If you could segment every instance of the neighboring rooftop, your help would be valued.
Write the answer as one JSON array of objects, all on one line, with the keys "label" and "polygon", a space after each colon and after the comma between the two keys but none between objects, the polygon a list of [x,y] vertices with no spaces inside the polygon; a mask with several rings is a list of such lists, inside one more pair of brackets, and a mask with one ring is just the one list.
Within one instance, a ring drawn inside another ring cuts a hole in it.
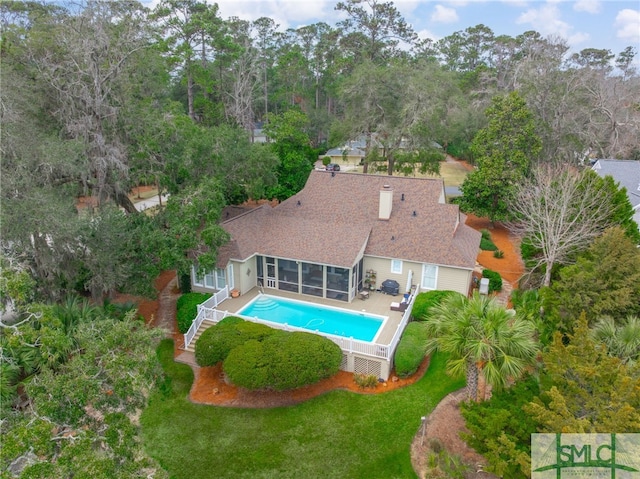
[{"label": "neighboring rooftop", "polygon": [[[266,205],[225,221],[223,225],[233,240],[219,251],[218,266],[223,266],[231,259],[244,260],[257,253],[264,255],[346,267],[352,266],[361,254],[470,269],[474,268],[481,234],[465,225],[465,219],[456,205],[446,204],[442,180],[430,179],[312,171],[304,189],[274,208]],[[388,220],[379,220],[381,193],[386,184],[392,192],[391,213]]]},{"label": "neighboring rooftop", "polygon": [[597,159],[591,168],[603,177],[609,175],[621,186],[626,188],[628,197],[631,204],[635,211],[634,218],[640,229],[640,161],[630,160],[602,159]]}]

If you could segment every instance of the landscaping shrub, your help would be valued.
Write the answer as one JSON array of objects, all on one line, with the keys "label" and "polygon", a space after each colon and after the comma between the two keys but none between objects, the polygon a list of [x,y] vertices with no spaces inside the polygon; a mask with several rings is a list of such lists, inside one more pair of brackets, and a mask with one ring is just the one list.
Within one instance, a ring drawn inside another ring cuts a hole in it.
[{"label": "landscaping shrub", "polygon": [[489,279],[489,292],[500,291],[502,288],[503,281],[499,273],[489,269],[485,269],[483,272],[483,277]]},{"label": "landscaping shrub", "polygon": [[446,291],[436,290],[420,293],[415,298],[411,314],[413,320],[419,321],[423,321],[427,319],[429,314],[429,309],[434,306],[441,303],[445,298],[452,294],[460,294],[456,292],[445,290]]},{"label": "landscaping shrub", "polygon": [[229,316],[221,321],[217,324],[205,330],[197,340],[195,346],[195,355],[198,365],[203,366],[212,366],[226,359],[230,351],[250,340],[256,340],[261,341],[267,336],[273,334],[276,330],[265,325],[244,320],[233,316]]},{"label": "landscaping shrub", "polygon": [[176,316],[179,332],[183,334],[188,331],[197,314],[197,305],[209,298],[212,294],[204,293],[187,293],[178,298],[176,307],[177,309]]},{"label": "landscaping shrub", "polygon": [[355,373],[354,376],[354,381],[359,388],[363,390],[367,388],[376,388],[378,383],[378,379],[376,375],[368,375],[361,373]]},{"label": "landscaping shrub", "polygon": [[498,250],[494,251],[493,255],[495,258],[502,259],[504,256],[504,252],[501,250]]},{"label": "landscaping shrub", "polygon": [[498,249],[496,245],[492,241],[490,232],[486,229],[481,230],[481,235],[480,249],[482,250],[491,251],[495,251]]},{"label": "landscaping shrub", "polygon": [[416,372],[425,356],[426,351],[427,331],[425,322],[411,322],[406,326],[395,353],[394,361],[396,374],[400,377],[407,377]]},{"label": "landscaping shrub", "polygon": [[192,292],[191,289],[191,275],[188,273],[182,273],[180,274],[179,275],[179,286],[180,290],[183,294]]},{"label": "landscaping shrub", "polygon": [[237,386],[253,390],[270,389],[279,391],[293,389],[318,382],[337,373],[342,360],[342,352],[339,346],[328,339],[311,333],[279,331],[264,338],[262,342],[255,340],[248,341],[232,350],[224,361],[223,369],[229,379]]}]

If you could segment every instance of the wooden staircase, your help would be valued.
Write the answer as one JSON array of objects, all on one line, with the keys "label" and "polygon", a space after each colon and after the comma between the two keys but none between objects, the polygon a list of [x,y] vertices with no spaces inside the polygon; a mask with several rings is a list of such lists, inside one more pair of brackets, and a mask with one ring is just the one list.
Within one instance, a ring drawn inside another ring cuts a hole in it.
[{"label": "wooden staircase", "polygon": [[193,339],[187,348],[186,347],[184,351],[195,352],[195,344],[197,340],[205,330],[214,325],[215,323],[211,321],[205,319],[201,324]]}]

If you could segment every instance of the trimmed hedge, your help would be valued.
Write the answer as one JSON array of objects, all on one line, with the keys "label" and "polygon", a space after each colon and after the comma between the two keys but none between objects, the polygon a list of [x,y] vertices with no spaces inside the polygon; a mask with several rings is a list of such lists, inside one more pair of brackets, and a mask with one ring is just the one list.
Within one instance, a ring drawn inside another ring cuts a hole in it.
[{"label": "trimmed hedge", "polygon": [[480,231],[482,236],[481,235],[480,249],[487,251],[494,251],[498,250],[497,246],[493,242],[491,238],[491,234],[489,230],[484,229]]},{"label": "trimmed hedge", "polygon": [[395,353],[394,360],[396,374],[400,377],[407,377],[415,373],[419,367],[425,356],[426,350],[426,343],[428,336],[425,322],[411,322],[406,326]]},{"label": "trimmed hedge", "polygon": [[205,293],[186,293],[178,298],[176,308],[177,308],[176,315],[177,323],[179,332],[183,334],[188,331],[197,314],[197,305],[202,303],[207,299],[211,297],[211,294]]},{"label": "trimmed hedge", "polygon": [[195,348],[195,357],[199,366],[212,366],[226,359],[230,351],[248,341],[254,339],[260,341],[277,331],[263,324],[250,322],[234,316],[230,316],[225,318],[217,324],[204,331],[196,341]]},{"label": "trimmed hedge", "polygon": [[277,332],[266,337],[261,341],[253,339],[233,349],[223,363],[223,370],[232,383],[237,386],[252,390],[269,389],[279,391],[293,389],[314,383],[334,375],[338,372],[342,359],[342,352],[339,346],[328,339],[311,333],[275,331]]},{"label": "trimmed hedge", "polygon": [[418,321],[424,321],[428,318],[429,310],[432,307],[442,302],[444,299],[452,294],[460,294],[456,292],[448,290],[443,291],[437,290],[425,292],[418,294],[415,299],[411,314],[413,320]]},{"label": "trimmed hedge", "polygon": [[500,291],[502,288],[503,281],[499,273],[488,269],[483,269],[483,277],[489,279],[489,292]]}]

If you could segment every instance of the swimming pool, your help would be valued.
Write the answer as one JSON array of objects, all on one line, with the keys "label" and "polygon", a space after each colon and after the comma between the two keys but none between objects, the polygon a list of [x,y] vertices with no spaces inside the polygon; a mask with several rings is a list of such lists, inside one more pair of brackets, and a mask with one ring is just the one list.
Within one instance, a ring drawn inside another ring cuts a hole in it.
[{"label": "swimming pool", "polygon": [[373,342],[377,335],[381,330],[386,317],[357,312],[300,301],[265,295],[259,295],[236,313],[240,316],[256,318],[266,321],[293,326],[315,332],[319,332],[356,339],[363,341]]}]

